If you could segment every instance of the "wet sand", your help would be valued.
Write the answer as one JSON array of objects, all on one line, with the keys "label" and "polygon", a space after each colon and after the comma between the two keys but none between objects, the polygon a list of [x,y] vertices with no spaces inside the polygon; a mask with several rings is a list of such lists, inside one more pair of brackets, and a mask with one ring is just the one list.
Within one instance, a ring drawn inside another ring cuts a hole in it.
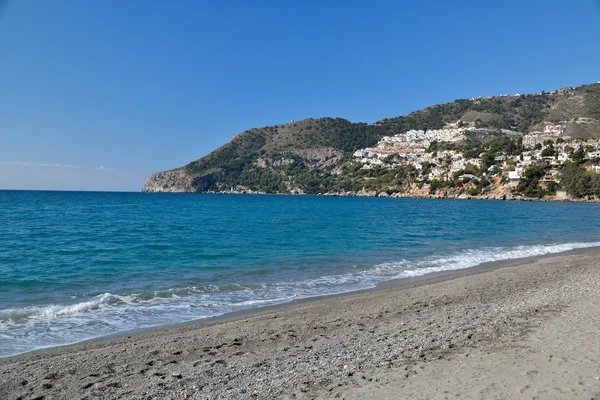
[{"label": "wet sand", "polygon": [[600,251],[595,251],[524,261],[521,265],[463,271],[413,282],[385,286],[376,290],[325,298],[252,312],[205,323],[97,340],[0,359],[0,399],[162,399],[183,398],[202,399],[329,398],[366,399],[600,399]]}]

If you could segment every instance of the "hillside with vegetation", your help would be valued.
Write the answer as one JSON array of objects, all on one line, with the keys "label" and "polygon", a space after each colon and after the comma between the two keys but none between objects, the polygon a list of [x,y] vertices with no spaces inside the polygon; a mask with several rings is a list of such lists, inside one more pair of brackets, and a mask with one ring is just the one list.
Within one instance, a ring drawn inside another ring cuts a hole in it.
[{"label": "hillside with vegetation", "polygon": [[[457,197],[462,196],[542,197],[564,192],[569,196],[593,196],[599,194],[594,144],[600,137],[600,83],[527,95],[507,95],[485,98],[461,99],[450,103],[432,106],[403,116],[383,119],[372,124],[356,123],[340,118],[309,119],[245,131],[211,153],[182,167],[150,176],[142,189],[147,192],[205,192],[425,196]],[[583,157],[573,156],[578,151],[583,152]]]}]

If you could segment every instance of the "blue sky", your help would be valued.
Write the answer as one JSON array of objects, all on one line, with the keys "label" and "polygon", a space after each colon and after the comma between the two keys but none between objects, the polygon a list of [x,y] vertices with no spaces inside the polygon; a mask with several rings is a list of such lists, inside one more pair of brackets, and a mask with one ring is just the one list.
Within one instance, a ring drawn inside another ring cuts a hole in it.
[{"label": "blue sky", "polygon": [[329,116],[369,123],[454,99],[510,93],[528,93],[600,81],[600,1],[591,0],[568,2],[555,0],[459,1],[261,1],[57,0],[53,1],[9,0],[0,9],[0,188],[82,190],[139,190],[147,174],[176,167],[203,156],[247,128],[279,124],[294,119]]}]

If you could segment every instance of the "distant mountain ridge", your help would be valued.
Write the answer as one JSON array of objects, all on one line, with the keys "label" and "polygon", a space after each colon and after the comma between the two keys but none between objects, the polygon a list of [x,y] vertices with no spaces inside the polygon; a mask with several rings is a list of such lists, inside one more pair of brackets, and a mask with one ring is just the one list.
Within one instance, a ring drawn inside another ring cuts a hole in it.
[{"label": "distant mountain ridge", "polygon": [[[464,99],[444,104],[431,106],[404,116],[383,119],[372,124],[356,123],[340,118],[307,119],[280,125],[250,129],[236,136],[227,143],[205,156],[182,167],[149,176],[141,190],[145,192],[189,192],[193,193],[214,192],[338,194],[353,194],[363,190],[370,177],[356,173],[360,166],[353,155],[356,151],[376,146],[383,138],[414,130],[426,132],[451,127],[469,127],[470,136],[465,139],[464,146],[511,134],[517,136],[543,131],[546,124],[562,124],[565,137],[576,139],[600,138],[600,83],[527,95],[506,95],[486,98]],[[396,183],[400,192],[407,183],[415,182],[414,177],[400,177]],[[372,187],[376,192],[383,188]]]}]

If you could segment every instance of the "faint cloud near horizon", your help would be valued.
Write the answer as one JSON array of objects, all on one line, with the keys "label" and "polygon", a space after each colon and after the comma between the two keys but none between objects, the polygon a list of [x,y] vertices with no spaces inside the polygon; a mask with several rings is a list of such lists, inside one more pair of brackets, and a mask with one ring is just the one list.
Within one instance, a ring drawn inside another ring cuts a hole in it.
[{"label": "faint cloud near horizon", "polygon": [[88,168],[73,164],[52,163],[34,162],[8,161],[0,161],[0,165],[15,166],[21,166],[28,167],[26,166],[38,167],[61,168],[87,169],[91,169],[99,171],[112,172],[117,172],[117,170],[113,168],[102,166],[92,168]]},{"label": "faint cloud near horizon", "polygon": [[93,168],[96,170],[110,172],[118,172],[115,169],[102,166],[97,166],[99,167]]},{"label": "faint cloud near horizon", "polygon": [[0,189],[49,190],[79,190],[138,191],[141,187],[145,177],[138,173],[126,170],[119,170],[103,166],[84,166],[72,164],[13,161],[0,161]]},{"label": "faint cloud near horizon", "polygon": [[10,161],[8,162],[0,161],[0,165],[26,166],[46,167],[65,168],[82,168],[81,166],[72,164],[49,163],[31,162],[26,162]]}]

